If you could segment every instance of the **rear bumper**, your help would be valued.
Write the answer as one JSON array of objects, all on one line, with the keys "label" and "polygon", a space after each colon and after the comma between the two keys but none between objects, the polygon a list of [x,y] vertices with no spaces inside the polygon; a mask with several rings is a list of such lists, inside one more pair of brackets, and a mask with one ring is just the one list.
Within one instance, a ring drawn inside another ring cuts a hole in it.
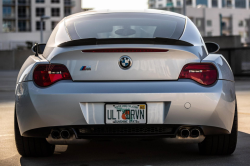
[{"label": "rear bumper", "polygon": [[[67,130],[78,139],[92,139],[113,138],[176,138],[179,134],[180,129],[185,128],[191,129],[196,128],[200,130],[202,135],[206,136],[211,135],[230,134],[230,132],[225,129],[215,127],[207,126],[198,126],[176,125],[172,125],[164,124],[156,125],[152,125],[146,124],[148,125],[121,125],[117,126],[109,125],[93,125],[71,126],[56,126],[50,127],[40,128],[29,130],[23,133],[23,136],[28,137],[46,137],[46,139],[50,135],[52,130],[56,130],[60,131],[65,129]],[[85,133],[80,132],[82,129],[89,130]],[[140,129],[143,130],[145,131],[139,131]]]},{"label": "rear bumper", "polygon": [[[234,82],[222,80],[218,80],[213,86],[206,87],[198,84],[191,80],[179,80],[177,81],[160,81],[106,82],[83,82],[61,81],[47,88],[39,88],[31,81],[18,84],[16,92],[16,110],[20,131],[22,135],[33,129],[57,127],[60,126],[97,125],[105,125],[104,114],[104,107],[105,103],[128,102],[144,102],[148,104],[147,117],[147,124],[188,125],[216,127],[230,132],[231,130],[235,108],[235,97]],[[187,102],[192,106],[188,109],[184,107]]]}]

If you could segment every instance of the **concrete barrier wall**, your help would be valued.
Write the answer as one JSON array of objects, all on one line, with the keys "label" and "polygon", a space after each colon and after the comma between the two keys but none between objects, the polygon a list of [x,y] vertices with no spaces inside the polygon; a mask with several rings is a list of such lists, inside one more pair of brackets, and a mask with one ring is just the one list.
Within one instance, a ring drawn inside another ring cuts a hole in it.
[{"label": "concrete barrier wall", "polygon": [[241,38],[241,36],[214,36],[210,37],[203,37],[204,41],[206,42],[210,41],[211,43],[211,41],[216,43],[219,44],[220,48],[237,48],[242,47]]},{"label": "concrete barrier wall", "polygon": [[221,49],[218,53],[218,54],[222,54],[228,62],[231,67],[232,70],[235,76],[250,76],[250,47],[243,47],[241,48],[235,48],[229,49],[231,48],[225,49]]},{"label": "concrete barrier wall", "polygon": [[22,65],[29,56],[35,54],[30,50],[11,50],[9,51],[0,51],[0,70],[19,70],[22,66]]}]

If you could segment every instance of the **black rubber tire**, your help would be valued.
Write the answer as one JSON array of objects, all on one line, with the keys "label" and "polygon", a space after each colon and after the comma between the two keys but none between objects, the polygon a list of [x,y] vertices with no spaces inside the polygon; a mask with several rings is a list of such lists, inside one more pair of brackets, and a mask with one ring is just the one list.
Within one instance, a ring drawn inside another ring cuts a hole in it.
[{"label": "black rubber tire", "polygon": [[199,151],[201,154],[210,155],[229,155],[233,153],[235,151],[237,143],[238,127],[238,118],[237,107],[237,103],[235,106],[235,112],[233,124],[231,132],[231,134],[220,135],[216,135],[206,136],[205,140],[198,145],[199,147]]},{"label": "black rubber tire", "polygon": [[45,138],[38,138],[28,137],[24,137],[20,135],[20,132],[16,115],[15,113],[14,126],[15,140],[16,146],[18,153],[24,157],[44,157],[53,155],[55,149],[55,145],[52,145],[47,142]]}]

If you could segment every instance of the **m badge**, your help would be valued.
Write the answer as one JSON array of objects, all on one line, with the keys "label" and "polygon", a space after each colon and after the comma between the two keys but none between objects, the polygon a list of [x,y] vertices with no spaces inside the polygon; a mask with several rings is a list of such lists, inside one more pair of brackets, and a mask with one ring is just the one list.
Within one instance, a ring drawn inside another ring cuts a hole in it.
[{"label": "m badge", "polygon": [[80,71],[87,70],[91,70],[91,66],[82,66],[80,70]]}]

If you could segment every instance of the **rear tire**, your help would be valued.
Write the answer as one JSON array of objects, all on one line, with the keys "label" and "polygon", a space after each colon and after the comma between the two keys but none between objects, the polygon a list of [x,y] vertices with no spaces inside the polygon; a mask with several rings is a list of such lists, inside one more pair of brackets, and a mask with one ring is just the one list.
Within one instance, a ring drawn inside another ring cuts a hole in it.
[{"label": "rear tire", "polygon": [[238,125],[238,119],[237,108],[237,104],[235,104],[235,112],[233,124],[231,132],[231,134],[218,135],[206,136],[205,140],[197,145],[199,146],[199,150],[201,154],[212,155],[229,155],[233,153],[235,151],[237,143]]},{"label": "rear tire", "polygon": [[47,142],[45,138],[41,138],[25,137],[21,136],[18,124],[16,114],[15,116],[14,122],[14,126],[15,140],[16,146],[18,153],[24,157],[42,157],[49,156],[53,154],[55,149],[55,145],[52,145]]}]

